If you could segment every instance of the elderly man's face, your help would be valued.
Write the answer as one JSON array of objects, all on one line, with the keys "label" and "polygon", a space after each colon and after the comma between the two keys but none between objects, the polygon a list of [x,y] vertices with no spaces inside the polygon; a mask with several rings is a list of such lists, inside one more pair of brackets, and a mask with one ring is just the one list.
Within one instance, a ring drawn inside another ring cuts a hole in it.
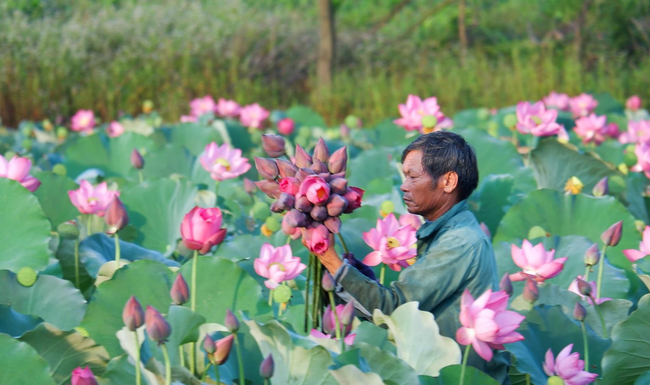
[{"label": "elderly man's face", "polygon": [[415,214],[421,215],[428,219],[440,209],[451,197],[445,193],[445,189],[443,177],[439,178],[438,183],[434,183],[431,177],[424,168],[422,162],[422,151],[415,150],[408,153],[403,164],[403,172],[405,176],[405,180],[401,186],[401,189],[404,193],[403,199],[409,212]]}]

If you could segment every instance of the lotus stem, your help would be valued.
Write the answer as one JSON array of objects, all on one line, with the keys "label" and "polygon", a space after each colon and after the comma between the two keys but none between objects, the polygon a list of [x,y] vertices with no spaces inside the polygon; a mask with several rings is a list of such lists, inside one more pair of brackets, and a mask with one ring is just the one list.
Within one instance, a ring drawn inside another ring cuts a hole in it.
[{"label": "lotus stem", "polygon": [[269,298],[268,302],[269,306],[272,306],[273,304],[273,290],[272,288],[269,292]]},{"label": "lotus stem", "polygon": [[212,365],[212,362],[209,362],[204,371],[202,376],[201,377],[201,382],[205,382],[205,379],[209,370]]},{"label": "lotus stem", "polygon": [[86,237],[88,237],[91,235],[92,231],[92,214],[88,214],[87,216],[86,225]]},{"label": "lotus stem", "polygon": [[340,232],[337,234],[341,242],[343,249],[345,253],[349,253],[349,250],[347,246],[341,233]]},{"label": "lotus stem", "polygon": [[319,324],[319,315],[321,308],[322,301],[321,298],[321,289],[322,269],[322,265],[320,261],[316,261],[316,273],[314,279],[314,291],[315,289],[314,297],[315,297],[313,313],[315,314],[316,326],[317,328]]},{"label": "lotus stem", "polygon": [[465,350],[462,363],[461,371],[459,385],[463,385],[466,368],[470,350],[471,350],[471,344],[468,344],[465,349]]},{"label": "lotus stem", "polygon": [[269,385],[269,380],[268,379],[264,379],[264,385]]},{"label": "lotus stem", "polygon": [[288,236],[286,241],[285,244],[286,245],[290,244],[291,240],[291,236]]},{"label": "lotus stem", "polygon": [[383,286],[385,273],[386,267],[386,265],[382,263],[380,270],[380,278],[379,282],[381,286],[382,284]]},{"label": "lotus stem", "polygon": [[[192,262],[191,283],[191,291],[190,295],[191,303],[191,310],[194,312],[196,308],[196,300],[197,296],[196,283],[196,278],[198,262],[198,252],[199,251],[195,250]],[[193,376],[195,372],[196,352],[195,343],[193,341],[191,344],[189,368]]]},{"label": "lotus stem", "polygon": [[583,337],[584,359],[585,363],[585,371],[589,371],[589,355],[588,344],[587,333],[585,325],[584,320],[580,322],[581,324],[582,331]]},{"label": "lotus stem", "polygon": [[527,372],[525,376],[526,380],[526,385],[531,385],[530,380],[530,374],[528,373]]},{"label": "lotus stem", "polygon": [[119,236],[117,232],[114,234],[115,248],[115,254],[116,270],[119,269],[120,255],[120,251]]},{"label": "lotus stem", "polygon": [[141,385],[141,370],[140,365],[141,367],[140,349],[140,345],[138,337],[137,331],[138,330],[134,331],[135,337],[135,343],[136,347],[135,352],[135,357],[136,363],[135,361],[136,377],[136,385]]},{"label": "lotus stem", "polygon": [[143,185],[143,175],[141,170],[138,170],[139,181],[141,185],[142,183]]},{"label": "lotus stem", "polygon": [[216,181],[215,184],[215,207],[217,204],[218,198],[218,194],[220,182],[218,181]]},{"label": "lotus stem", "polygon": [[171,385],[171,366],[168,352],[167,348],[165,344],[162,344],[161,347],[163,353],[165,364],[165,385]]},{"label": "lotus stem", "polygon": [[308,324],[309,304],[308,300],[309,300],[310,283],[312,272],[312,268],[314,257],[313,253],[309,253],[309,260],[307,270],[307,275],[305,291],[305,300],[304,323],[304,330],[306,334],[308,330]]},{"label": "lotus stem", "polygon": [[217,385],[219,385],[221,384],[220,379],[218,368],[218,366],[216,365],[214,365],[213,368],[215,376],[215,378]]},{"label": "lotus stem", "polygon": [[234,338],[235,346],[237,351],[237,355],[239,366],[239,375],[240,379],[239,384],[243,385],[244,384],[245,384],[244,368],[243,363],[241,350],[242,350],[237,334],[235,332]]},{"label": "lotus stem", "polygon": [[80,290],[79,274],[79,239],[75,239],[74,249],[74,253],[75,273],[75,282],[76,288]]},{"label": "lotus stem", "polygon": [[596,299],[595,297],[594,303],[596,303],[596,300],[600,299],[601,291],[601,286],[603,277],[605,261],[606,260],[606,256],[605,254],[608,247],[609,246],[605,244],[602,250],[601,257],[599,263],[598,275],[597,282]]},{"label": "lotus stem", "polygon": [[591,270],[591,266],[589,265],[587,265],[585,271],[583,278],[585,282],[588,282],[589,275]]},{"label": "lotus stem", "polygon": [[185,366],[184,353],[183,345],[180,345],[179,348],[179,356],[180,366],[183,367]]}]

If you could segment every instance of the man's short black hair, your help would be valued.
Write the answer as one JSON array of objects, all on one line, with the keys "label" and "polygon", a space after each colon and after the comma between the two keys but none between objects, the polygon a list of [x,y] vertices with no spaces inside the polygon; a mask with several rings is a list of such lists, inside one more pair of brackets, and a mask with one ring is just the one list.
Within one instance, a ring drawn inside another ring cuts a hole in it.
[{"label": "man's short black hair", "polygon": [[427,134],[419,137],[405,148],[402,154],[402,164],[409,152],[417,150],[423,152],[422,161],[423,167],[433,180],[435,184],[439,177],[448,172],[453,171],[458,175],[459,202],[468,198],[478,185],[478,180],[479,176],[475,152],[462,136],[449,131],[439,131]]}]

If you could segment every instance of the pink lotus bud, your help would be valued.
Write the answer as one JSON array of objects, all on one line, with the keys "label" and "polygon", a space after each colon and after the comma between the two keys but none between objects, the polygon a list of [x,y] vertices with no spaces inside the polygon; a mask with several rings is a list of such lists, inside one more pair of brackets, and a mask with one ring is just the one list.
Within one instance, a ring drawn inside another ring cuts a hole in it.
[{"label": "pink lotus bud", "polygon": [[218,245],[224,240],[227,231],[225,228],[221,228],[222,224],[222,214],[219,208],[207,208],[194,207],[189,213],[184,216],[181,226],[181,236],[186,247],[192,250],[196,250],[201,254],[207,253],[214,245]]},{"label": "pink lotus bud", "polygon": [[274,372],[274,362],[273,358],[271,354],[269,354],[261,363],[259,372],[261,377],[266,380],[270,379],[273,376]]},{"label": "pink lotus bud", "polygon": [[226,312],[225,320],[224,324],[228,330],[232,333],[236,333],[239,329],[239,322],[237,318],[232,312],[230,309],[227,309]]},{"label": "pink lotus bud", "polygon": [[301,212],[305,213],[309,213],[312,209],[314,207],[312,203],[308,200],[306,196],[302,196],[298,198],[297,197],[294,207]]},{"label": "pink lotus bud", "polygon": [[281,193],[281,194],[277,201],[276,201],[281,209],[285,211],[291,210],[294,206],[295,202],[295,199],[293,195],[286,193]]},{"label": "pink lotus bud", "polygon": [[107,232],[109,234],[113,234],[127,226],[129,222],[129,218],[124,206],[121,201],[117,195],[115,195],[112,200],[108,207],[104,218],[105,222],[108,227]]},{"label": "pink lotus bud", "polygon": [[292,228],[301,227],[305,227],[307,224],[307,216],[303,213],[297,210],[293,209],[286,214],[283,219],[283,222],[286,222],[288,226]]},{"label": "pink lotus bud", "polygon": [[254,182],[247,178],[244,178],[243,183],[245,192],[249,194],[253,194],[257,189],[256,184],[255,186]]},{"label": "pink lotus bud", "polygon": [[215,361],[216,365],[221,365],[227,361],[229,355],[232,348],[233,340],[235,335],[232,334],[224,338],[220,339],[215,342],[215,346],[216,350],[213,356]]},{"label": "pink lotus bud", "polygon": [[320,160],[316,159],[310,168],[315,171],[315,173],[319,174],[324,173],[329,173],[327,166],[322,162]]},{"label": "pink lotus bud", "polygon": [[347,189],[347,180],[343,178],[334,178],[329,182],[330,184],[330,188],[331,194],[333,194],[344,195]]},{"label": "pink lotus bud", "polygon": [[308,176],[317,174],[312,169],[308,168],[300,168],[296,174],[296,178],[301,182],[305,180]]},{"label": "pink lotus bud", "polygon": [[279,170],[279,175],[284,178],[289,177],[293,177],[295,176],[298,169],[293,163],[283,160],[279,159],[275,159],[276,162]]},{"label": "pink lotus bud", "polygon": [[280,195],[281,191],[280,191],[278,183],[274,181],[264,180],[255,182],[254,183],[261,191],[271,198],[277,199]]},{"label": "pink lotus bud", "polygon": [[539,297],[539,293],[537,285],[537,282],[531,279],[528,279],[525,285],[523,293],[523,297],[527,302],[534,303]]},{"label": "pink lotus bud", "polygon": [[348,202],[348,206],[344,213],[351,213],[358,208],[361,207],[363,195],[365,191],[357,187],[349,187],[346,192],[343,196]]},{"label": "pink lotus bud", "polygon": [[511,296],[513,292],[513,286],[508,273],[506,273],[501,280],[499,286],[500,290],[504,291],[508,296]]},{"label": "pink lotus bud", "polygon": [[284,118],[278,122],[278,132],[283,135],[287,136],[292,134],[294,130],[295,126],[294,121],[290,118]]},{"label": "pink lotus bud", "polygon": [[160,312],[151,306],[147,306],[145,317],[145,324],[147,333],[150,339],[158,343],[159,345],[166,342],[171,333],[171,328],[169,324],[166,320],[160,313]]},{"label": "pink lotus bud", "polygon": [[278,135],[272,134],[262,134],[262,145],[263,149],[269,157],[274,158],[278,158],[286,153],[285,148],[285,142],[284,138]]},{"label": "pink lotus bud", "polygon": [[285,211],[286,211],[276,199],[270,206],[270,211],[274,213],[282,213]]},{"label": "pink lotus bud", "polygon": [[188,286],[183,276],[179,273],[176,278],[174,282],[170,291],[170,295],[173,302],[177,305],[182,305],[188,301],[190,295]]},{"label": "pink lotus bud", "polygon": [[328,217],[323,223],[328,229],[331,233],[338,234],[340,230],[341,222],[340,218],[338,217]]},{"label": "pink lotus bud", "polygon": [[585,321],[586,315],[586,310],[583,305],[580,304],[580,302],[577,302],[573,310],[573,315],[575,319],[581,322]]},{"label": "pink lotus bud", "polygon": [[310,212],[311,217],[315,220],[318,221],[323,221],[328,217],[327,208],[324,206],[314,206]]},{"label": "pink lotus bud", "polygon": [[634,95],[627,99],[626,103],[626,107],[628,110],[635,111],[639,109],[640,108],[642,103],[640,97],[636,95]]},{"label": "pink lotus bud", "polygon": [[72,371],[71,382],[72,385],[99,385],[95,377],[88,366],[84,368],[78,367]]},{"label": "pink lotus bud", "polygon": [[330,157],[328,164],[329,171],[334,174],[335,173],[343,172],[346,170],[347,160],[347,148],[348,147],[344,146],[333,153]]},{"label": "pink lotus bud", "polygon": [[279,188],[281,192],[293,195],[297,194],[300,188],[300,182],[297,178],[293,177],[284,177],[279,179]]},{"label": "pink lotus bud", "polygon": [[601,236],[601,240],[608,246],[616,246],[619,242],[621,238],[623,222],[619,221],[614,224],[608,229],[604,232],[603,232]]},{"label": "pink lotus bud", "polygon": [[593,196],[597,197],[601,197],[608,194],[608,177],[604,177],[595,185],[592,191]]},{"label": "pink lotus bud", "polygon": [[580,278],[576,278],[578,290],[580,294],[584,296],[591,297],[592,289],[591,285],[582,279]]},{"label": "pink lotus bud", "polygon": [[323,225],[315,225],[314,227],[310,227],[304,231],[303,236],[309,250],[310,251],[317,254],[322,254],[326,252],[329,248],[329,230]]},{"label": "pink lotus bud", "polygon": [[324,163],[327,163],[330,157],[329,150],[325,142],[322,138],[319,138],[319,139],[314,149],[313,153],[313,157],[314,161],[317,159]]},{"label": "pink lotus bud", "polygon": [[310,167],[313,162],[311,156],[298,144],[296,144],[295,159],[295,163],[298,168],[306,168]]},{"label": "pink lotus bud", "polygon": [[143,325],[145,316],[142,308],[140,304],[135,297],[136,296],[131,296],[125,305],[122,316],[124,323],[128,330],[134,331],[138,328]]},{"label": "pink lotus bud", "polygon": [[337,217],[343,213],[347,208],[348,202],[345,198],[341,196],[336,194],[332,194],[329,198],[327,205],[327,212],[329,216],[333,217]]},{"label": "pink lotus bud", "polygon": [[330,186],[321,176],[311,175],[304,179],[301,184],[298,194],[300,196],[306,196],[308,200],[312,203],[317,205],[321,204],[322,205],[326,204],[329,198],[330,194]]},{"label": "pink lotus bud", "polygon": [[354,318],[355,311],[354,306],[354,300],[350,300],[344,307],[340,315],[340,320],[343,325],[347,326],[351,324]]},{"label": "pink lotus bud", "polygon": [[130,160],[133,167],[139,170],[143,168],[145,163],[145,162],[141,154],[138,150],[134,148],[131,154]]},{"label": "pink lotus bud", "polygon": [[278,176],[279,172],[277,164],[272,160],[264,158],[254,157],[255,163],[256,168],[259,174],[265,179],[272,181]]},{"label": "pink lotus bud", "polygon": [[335,286],[333,278],[331,274],[327,271],[325,271],[322,278],[321,285],[322,289],[326,291],[326,292],[330,292],[334,291]]},{"label": "pink lotus bud", "polygon": [[589,247],[585,253],[584,258],[585,265],[590,266],[594,266],[599,263],[600,256],[600,252],[597,244],[593,244],[591,247]]},{"label": "pink lotus bud", "polygon": [[209,355],[213,354],[216,350],[216,346],[214,341],[209,334],[206,334],[206,335],[203,342],[203,346],[205,350]]}]

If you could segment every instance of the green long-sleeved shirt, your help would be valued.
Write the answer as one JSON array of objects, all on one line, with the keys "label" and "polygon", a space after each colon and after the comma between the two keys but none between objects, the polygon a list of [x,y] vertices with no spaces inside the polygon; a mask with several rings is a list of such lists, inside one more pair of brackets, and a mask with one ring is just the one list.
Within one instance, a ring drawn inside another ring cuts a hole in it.
[{"label": "green long-sleeved shirt", "polygon": [[[459,319],[461,295],[467,288],[475,298],[489,289],[498,290],[498,280],[494,253],[489,238],[484,234],[475,217],[469,210],[466,201],[461,201],[435,221],[424,223],[417,233],[418,245],[418,257],[415,263],[401,272],[398,280],[391,283],[389,287],[383,286],[365,276],[346,262],[335,272],[336,291],[339,297],[345,301],[354,300],[357,311],[370,319],[375,308],[386,314],[390,314],[402,304],[413,301],[418,301],[420,310],[432,312],[439,327],[441,335],[455,339],[456,332],[461,326]],[[502,384],[509,384],[508,374],[509,358],[508,353],[495,351],[495,357],[488,363],[472,351],[468,363],[490,375]]]}]

